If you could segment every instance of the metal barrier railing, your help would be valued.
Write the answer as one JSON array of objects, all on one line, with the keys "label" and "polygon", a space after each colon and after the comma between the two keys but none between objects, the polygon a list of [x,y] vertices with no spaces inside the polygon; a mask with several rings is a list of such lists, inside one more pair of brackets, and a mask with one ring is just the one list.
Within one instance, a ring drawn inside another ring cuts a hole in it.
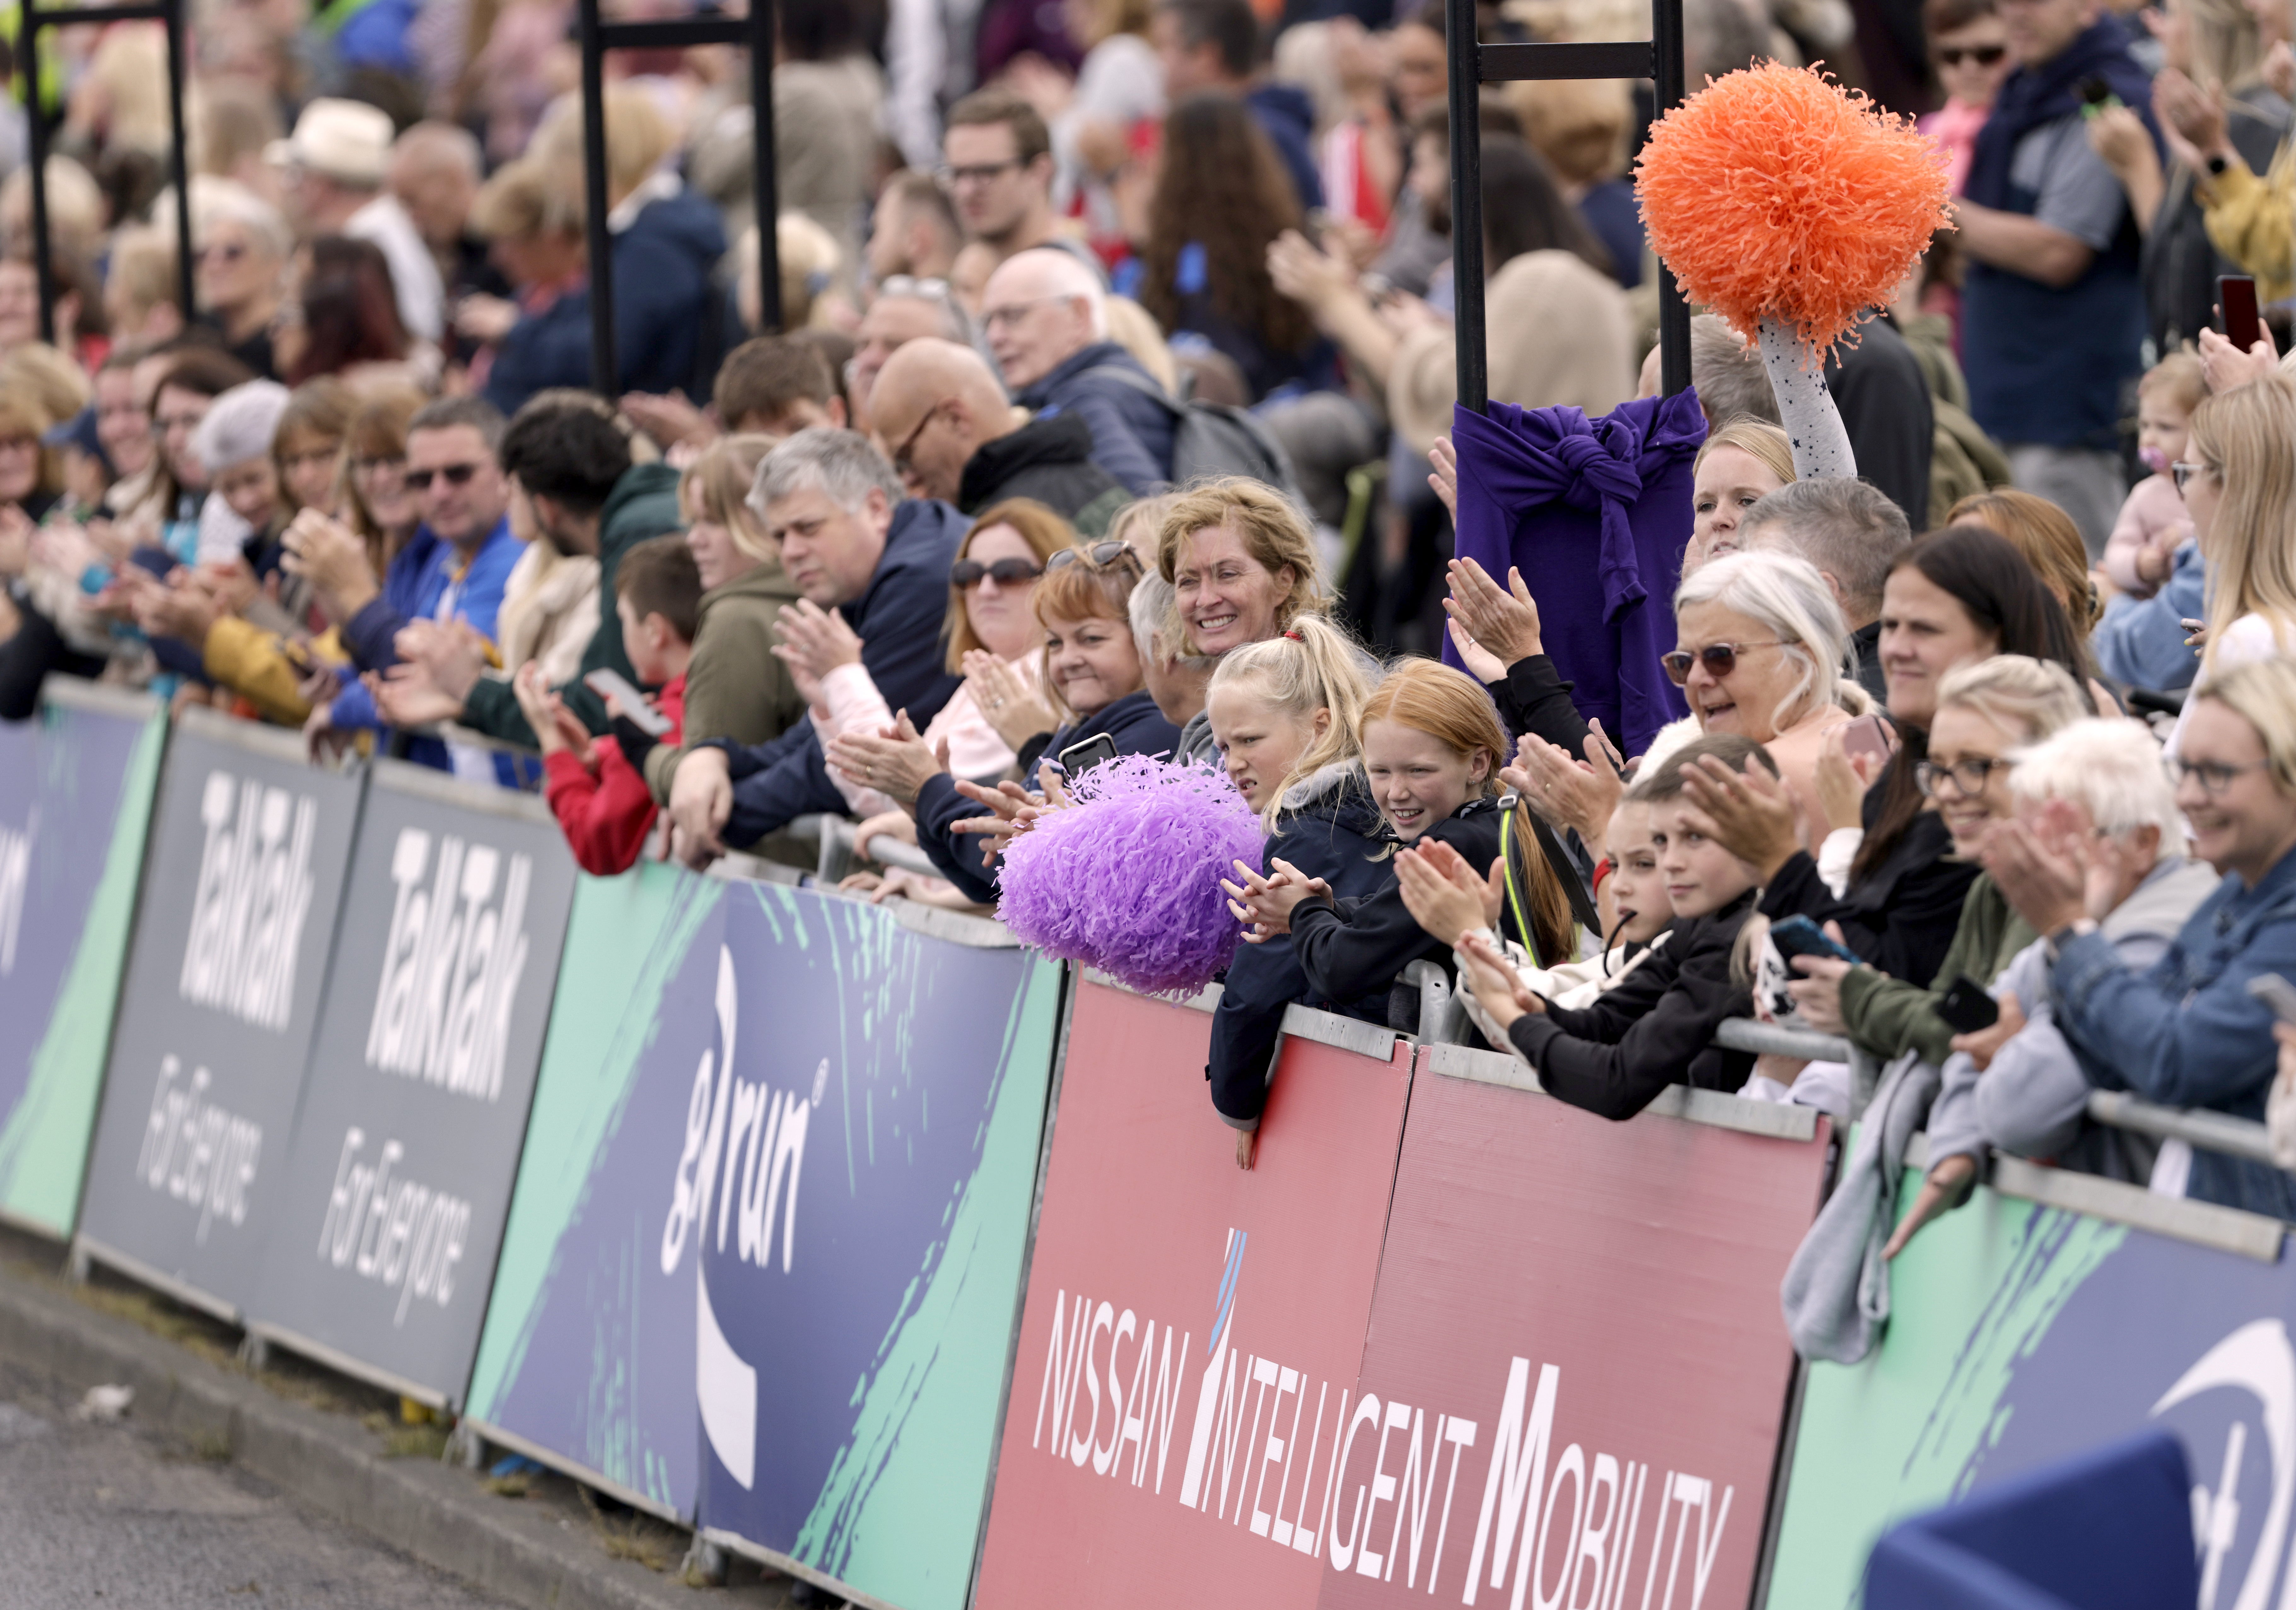
[{"label": "metal barrier railing", "polygon": [[[791,821],[785,829],[793,838],[816,842],[818,851],[816,875],[822,883],[834,884],[850,873],[856,856],[856,824],[849,818],[824,814],[803,816]],[[868,858],[883,866],[936,878],[942,875],[922,849],[880,835],[872,841]]]}]

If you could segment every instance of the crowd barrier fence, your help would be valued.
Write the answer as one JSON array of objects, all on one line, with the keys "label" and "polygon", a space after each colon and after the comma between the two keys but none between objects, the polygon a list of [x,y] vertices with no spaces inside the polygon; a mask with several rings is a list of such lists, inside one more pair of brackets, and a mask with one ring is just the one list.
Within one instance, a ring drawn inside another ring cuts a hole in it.
[{"label": "crowd barrier fence", "polygon": [[[1969,1205],[1927,1228],[1892,1267],[1893,1319],[1860,1365],[1799,1364],[1775,1307],[1783,1271],[1829,1186],[1838,1136],[1812,1111],[1677,1087],[1624,1124],[1551,1099],[1520,1060],[1459,1044],[1457,994],[1427,977],[1418,1036],[1296,1007],[1288,1012],[1252,1169],[1210,1113],[1201,1076],[1218,988],[1186,1002],[1150,999],[1022,949],[995,923],[923,907],[837,899],[784,867],[707,877],[652,862],[613,880],[578,876],[540,802],[384,761],[339,775],[305,766],[294,735],[66,685],[0,744],[0,1210],[107,1266],[348,1373],[464,1416],[466,1432],[871,1606],[1232,1604],[1353,1606],[1408,1595],[1577,1610],[1852,1604],[1869,1542],[1894,1518],[2156,1420],[2183,1438],[2194,1469],[2204,1604],[2261,1610],[2296,1589],[2296,1294],[2280,1222],[2001,1156]],[[2098,1094],[2098,1121],[2259,1158],[2261,1126]],[[1789,1056],[1850,1060],[1839,1039],[1739,1021],[1723,1043]]]}]

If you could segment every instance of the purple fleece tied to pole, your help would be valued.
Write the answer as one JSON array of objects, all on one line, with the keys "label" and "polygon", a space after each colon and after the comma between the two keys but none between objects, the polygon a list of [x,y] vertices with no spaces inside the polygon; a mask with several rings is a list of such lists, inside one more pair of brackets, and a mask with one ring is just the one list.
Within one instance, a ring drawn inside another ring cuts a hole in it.
[{"label": "purple fleece tied to pole", "polygon": [[1148,994],[1188,994],[1208,986],[1233,958],[1241,932],[1218,883],[1237,858],[1257,866],[1263,841],[1259,821],[1228,780],[1215,770],[1128,755],[1097,766],[1075,786],[1076,807],[1043,816],[1004,852],[998,916],[1016,936],[1052,957],[1096,966],[1133,990]]}]

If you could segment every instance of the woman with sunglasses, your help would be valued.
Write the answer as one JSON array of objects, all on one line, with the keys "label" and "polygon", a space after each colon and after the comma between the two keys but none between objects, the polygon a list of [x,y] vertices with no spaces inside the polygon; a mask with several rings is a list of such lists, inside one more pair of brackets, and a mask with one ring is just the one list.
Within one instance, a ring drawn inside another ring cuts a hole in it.
[{"label": "woman with sunglasses", "polygon": [[2086,655],[2062,608],[2030,566],[2006,540],[1988,530],[1965,526],[1933,534],[1910,546],[1897,559],[1884,587],[1880,650],[1889,691],[1887,708],[1901,745],[1864,793],[1860,809],[1863,834],[1842,893],[1837,896],[1797,837],[1792,794],[1706,767],[1688,783],[1691,798],[1708,816],[1718,837],[1758,870],[1764,886],[1760,912],[1774,920],[1798,914],[1836,924],[1848,949],[1893,978],[1923,985],[1938,977],[1977,867],[1956,857],[1950,833],[1921,791],[1919,777],[1942,680],[1959,667],[2003,653],[2050,661],[2079,678]]},{"label": "woman with sunglasses", "polygon": [[1918,119],[1919,129],[1935,140],[1949,157],[1948,177],[1955,194],[1961,193],[1979,134],[1997,93],[2015,64],[2008,59],[2006,27],[1997,13],[1995,0],[1928,0],[1923,10],[1932,60],[1947,98],[1944,106]]},{"label": "woman with sunglasses", "polygon": [[[2171,466],[2189,515],[2209,580],[2206,635],[2197,681],[2202,684],[2236,667],[2296,651],[2296,382],[2276,375],[2204,399],[2191,418],[2186,450],[2189,460]],[[2185,721],[2181,716],[2169,750],[2178,752]]]},{"label": "woman with sunglasses", "polygon": [[[1171,755],[1181,735],[1146,690],[1142,653],[1129,618],[1129,596],[1144,572],[1138,556],[1122,543],[1105,541],[1054,554],[1029,600],[1041,645],[1040,686],[1062,723],[1056,730],[1021,747],[1023,783],[1034,782],[1041,763],[1054,766],[1071,782],[1102,760],[1126,754]],[[961,786],[948,769],[927,776],[915,801],[918,840],[942,874],[972,900],[985,905],[996,899],[995,873],[982,865],[983,845],[996,842],[1009,814],[984,801],[992,796],[977,783]],[[1098,752],[1070,753],[1099,739]]]},{"label": "woman with sunglasses", "polygon": [[[942,632],[946,670],[967,677],[914,744],[882,738],[896,717],[857,656],[816,673],[808,628],[784,631],[785,643],[775,651],[792,669],[808,699],[835,784],[853,813],[873,830],[888,827],[914,842],[914,829],[883,818],[909,813],[925,780],[939,772],[993,784],[1014,774],[1019,749],[1059,725],[1054,714],[1033,696],[1043,635],[1029,604],[1048,564],[1072,553],[1073,529],[1047,505],[1014,498],[985,510],[960,540],[950,572],[949,604]],[[1008,674],[989,692],[990,665]],[[852,636],[840,619],[830,617],[832,630]],[[800,607],[808,622],[816,612]]]},{"label": "woman with sunglasses", "polygon": [[[2091,1081],[2171,1106],[2207,1108],[2260,1121],[2276,1069],[2273,1008],[2250,992],[2250,982],[2267,973],[2296,981],[2296,663],[2280,657],[2225,672],[2194,692],[2171,772],[2194,854],[2223,875],[2223,883],[2190,916],[2161,960],[2144,972],[2129,968],[2099,924],[2108,912],[2095,908],[2117,890],[2113,847],[2076,817],[2055,824],[2008,824],[1988,839],[1985,867],[2025,924],[2046,939],[2055,1020]],[[2296,1218],[2296,1178],[2262,1163],[2194,1150],[2183,1182],[2156,1165],[2152,1187],[2280,1218]]]}]

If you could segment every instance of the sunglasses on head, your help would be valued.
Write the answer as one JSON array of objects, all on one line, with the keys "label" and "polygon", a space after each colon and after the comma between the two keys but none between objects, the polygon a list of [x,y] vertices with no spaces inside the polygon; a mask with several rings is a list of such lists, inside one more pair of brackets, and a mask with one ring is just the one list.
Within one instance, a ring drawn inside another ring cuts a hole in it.
[{"label": "sunglasses on head", "polygon": [[1075,563],[1083,563],[1094,569],[1107,569],[1122,560],[1136,570],[1141,565],[1137,554],[1123,541],[1106,539],[1090,545],[1075,546],[1057,552],[1047,560],[1045,569],[1048,572]]},{"label": "sunglasses on head", "polygon": [[1779,645],[1775,639],[1768,642],[1710,645],[1695,652],[1677,650],[1660,656],[1660,662],[1670,680],[1677,686],[1685,685],[1694,665],[1702,664],[1710,675],[1718,680],[1729,677],[1735,670],[1738,654],[1751,649]]},{"label": "sunglasses on head", "polygon": [[969,589],[978,585],[986,578],[995,579],[1000,586],[1012,587],[1036,579],[1043,574],[1043,570],[1026,559],[1006,557],[987,564],[970,559],[958,560],[952,567],[949,579],[959,589]]},{"label": "sunglasses on head", "polygon": [[1980,66],[1992,66],[2000,62],[2005,55],[2005,45],[1998,44],[1960,47],[1939,47],[1935,53],[1937,62],[1943,67],[1956,68],[1966,59]]},{"label": "sunglasses on head", "polygon": [[442,479],[451,487],[462,487],[467,485],[479,471],[480,466],[473,463],[463,463],[441,467],[437,470],[409,470],[405,473],[404,481],[408,488],[418,492],[427,490],[435,479]]}]

